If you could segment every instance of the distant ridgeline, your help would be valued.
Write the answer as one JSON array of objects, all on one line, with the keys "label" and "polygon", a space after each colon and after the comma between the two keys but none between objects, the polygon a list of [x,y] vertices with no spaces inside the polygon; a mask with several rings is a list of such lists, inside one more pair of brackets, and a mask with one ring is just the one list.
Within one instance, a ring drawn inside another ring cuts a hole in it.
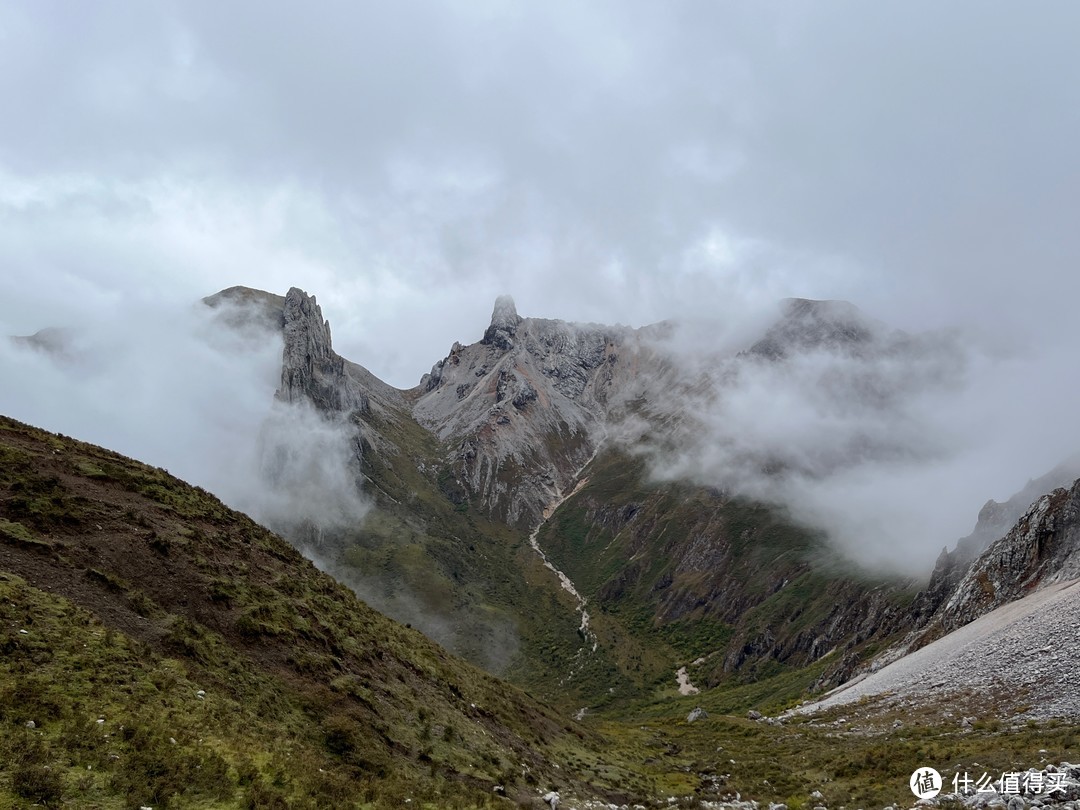
[{"label": "distant ridgeline", "polygon": [[[397,390],[333,351],[330,330],[314,298],[294,287],[285,297],[234,287],[205,300],[235,322],[280,332],[284,345],[279,400],[312,405],[326,418],[350,426],[359,485],[374,507],[359,525],[333,529],[287,520],[274,527],[377,608],[416,627],[460,655],[563,705],[599,708],[672,692],[682,665],[697,688],[748,681],[817,663],[816,686],[839,684],[874,655],[930,621],[946,589],[940,573],[919,597],[919,582],[865,571],[837,554],[819,533],[793,523],[781,510],[728,491],[656,476],[651,459],[695,445],[700,429],[692,405],[720,395],[740,374],[821,352],[868,361],[883,357],[922,369],[938,349],[932,336],[910,336],[867,318],[848,302],[788,299],[775,322],[741,352],[686,363],[678,354],[677,325],[667,322],[639,329],[520,317],[511,297],[500,297],[480,341],[454,346],[413,389]],[[950,578],[1008,529],[1036,496],[1072,479],[1064,468],[1016,498],[950,557]],[[754,462],[766,469],[782,464],[764,454]]]},{"label": "distant ridgeline", "polygon": [[[314,298],[295,288],[283,296],[237,287],[204,299],[225,328],[283,342],[278,402],[260,437],[264,472],[275,486],[313,485],[306,462],[331,451],[345,460],[345,482],[289,500],[264,528],[204,491],[118,454],[0,417],[0,804],[105,807],[401,807],[584,806],[745,801],[885,803],[947,730],[901,713],[876,709],[837,745],[844,719],[792,728],[767,715],[938,637],[1013,599],[1080,575],[1080,485],[1075,464],[1066,464],[1003,503],[988,502],[972,535],[942,554],[927,584],[867,572],[779,509],[724,486],[703,486],[658,463],[701,450],[706,408],[746,374],[782,371],[806,355],[926,365],[931,340],[888,330],[842,302],[787,301],[777,321],[740,352],[681,358],[676,324],[635,329],[520,317],[511,298],[500,298],[480,341],[454,346],[413,389],[397,390],[333,351],[330,328]],[[996,725],[970,725],[936,752],[994,762]],[[1010,736],[1008,759],[1071,745],[1073,729]],[[798,461],[742,447],[739,462],[760,476],[784,476]],[[298,453],[295,418],[323,424],[319,446]],[[23,341],[36,351],[63,352],[66,340],[60,330]],[[891,391],[873,390],[886,408]]]}]

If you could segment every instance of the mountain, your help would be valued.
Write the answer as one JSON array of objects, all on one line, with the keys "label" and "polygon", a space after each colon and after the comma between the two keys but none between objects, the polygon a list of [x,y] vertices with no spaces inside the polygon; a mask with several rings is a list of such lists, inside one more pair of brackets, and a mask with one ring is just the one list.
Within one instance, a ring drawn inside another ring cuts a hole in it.
[{"label": "mountain", "polygon": [[[937,613],[956,598],[957,590],[973,569],[985,571],[987,563],[978,561],[990,545],[1006,536],[1035,504],[1047,494],[1061,487],[1069,487],[1080,475],[1080,465],[1074,460],[1064,463],[1042,477],[1031,480],[1018,492],[1001,504],[991,499],[980,510],[975,527],[971,534],[959,540],[953,550],[943,549],[936,563],[928,585],[913,605],[911,621],[912,629],[921,630],[928,624],[938,625]],[[1021,570],[1015,570],[1010,573],[1019,580],[1027,580],[1027,574]],[[956,620],[950,619],[944,625],[952,627],[957,626]],[[977,617],[968,611],[969,621]]]},{"label": "mountain", "polygon": [[782,303],[780,319],[768,328],[764,335],[748,349],[748,353],[772,360],[784,359],[795,353],[821,349],[838,349],[848,352],[856,352],[872,345],[888,332],[884,324],[869,319],[852,304],[845,301],[815,301],[804,299],[785,299]]},{"label": "mountain", "polygon": [[333,351],[330,327],[314,298],[295,288],[283,297],[234,287],[206,300],[208,304],[251,313],[233,320],[261,323],[284,341],[279,401],[312,409],[341,428],[355,463],[353,471],[373,509],[359,525],[335,528],[285,521],[274,527],[377,608],[416,627],[460,654],[569,708],[625,703],[672,687],[680,666],[702,687],[753,679],[830,658],[823,684],[844,677],[889,634],[902,632],[902,615],[917,589],[911,581],[868,573],[831,551],[823,536],[793,522],[776,507],[700,485],[656,480],[629,435],[647,435],[638,447],[693,445],[698,422],[686,403],[718,395],[726,381],[757,364],[782,363],[802,352],[917,353],[919,342],[871,322],[846,302],[788,301],[777,324],[741,355],[710,359],[690,374],[681,367],[670,323],[637,329],[522,317],[509,297],[499,298],[480,341],[455,345],[412,390],[396,390]]},{"label": "mountain", "polygon": [[[1062,470],[1035,482],[1007,504],[988,503],[973,534],[940,560],[928,584],[865,570],[837,553],[822,532],[804,527],[767,500],[756,500],[737,485],[702,486],[692,474],[656,475],[672,457],[692,471],[703,448],[716,448],[706,413],[746,381],[770,383],[826,360],[819,382],[840,419],[855,400],[873,417],[928,381],[936,382],[954,372],[946,341],[935,335],[911,336],[868,318],[848,302],[788,299],[775,322],[728,356],[700,346],[689,362],[675,323],[637,329],[522,317],[510,297],[499,298],[479,341],[455,345],[412,389],[398,390],[334,351],[331,329],[314,297],[294,288],[281,295],[235,286],[203,300],[229,328],[282,341],[282,365],[276,398],[283,408],[262,431],[263,472],[284,492],[311,474],[309,458],[335,451],[348,461],[343,486],[367,504],[333,525],[309,511],[277,515],[272,523],[291,543],[382,612],[415,626],[456,653],[570,708],[631,700],[669,688],[678,669],[699,688],[823,662],[817,686],[835,685],[900,638],[932,623],[983,546],[1002,535],[1036,494],[1067,479]],[[852,457],[906,453],[904,446],[854,433],[847,443],[823,444],[816,458],[737,440],[727,451],[731,469],[766,481],[826,475]],[[324,443],[296,451],[291,412],[312,412],[333,430]],[[881,366],[902,371],[884,377]]]},{"label": "mountain", "polygon": [[450,471],[481,510],[517,528],[529,529],[541,519],[548,505],[573,486],[582,467],[591,459],[600,442],[609,399],[617,389],[617,376],[628,360],[620,364],[620,354],[631,354],[636,347],[634,330],[591,325],[580,327],[558,321],[520,318],[510,297],[497,299],[491,321],[482,340],[469,346],[455,345],[412,392],[414,418],[443,441],[457,442]]},{"label": "mountain", "polygon": [[631,799],[645,790],[639,778],[608,762],[609,776],[588,779],[567,769],[567,755],[603,761],[603,743],[553,710],[445,652],[420,634],[386,619],[314,566],[287,543],[204,492],[151,467],[87,444],[0,417],[0,580],[3,656],[0,660],[0,722],[13,793],[52,806],[78,796],[79,806],[167,806],[202,802],[221,807],[345,806],[364,799],[398,805],[407,797],[444,806],[476,806],[488,803],[497,784],[504,795],[528,797],[543,788]]},{"label": "mountain", "polygon": [[[789,720],[769,718],[807,695],[916,647],[1004,603],[1075,574],[1074,490],[1038,491],[1060,482],[1058,471],[1003,504],[988,503],[972,536],[944,555],[928,586],[862,568],[779,507],[725,482],[708,486],[692,475],[658,475],[657,458],[695,455],[710,428],[708,409],[748,375],[787,376],[823,358],[853,363],[825,368],[840,397],[863,391],[867,408],[890,408],[907,386],[946,373],[932,336],[909,336],[870,321],[843,302],[788,301],[776,323],[728,355],[707,351],[686,364],[677,324],[634,329],[521,317],[508,297],[497,300],[490,324],[473,345],[456,344],[413,389],[397,390],[334,351],[330,327],[313,295],[232,288],[204,300],[224,326],[283,347],[275,408],[260,437],[264,474],[284,504],[271,521],[287,542],[163,471],[8,420],[0,422],[0,583],[6,631],[0,696],[1,748],[8,757],[0,782],[14,802],[78,800],[89,806],[402,806],[488,806],[512,798],[529,807],[556,788],[568,804],[676,801],[742,807],[741,802],[896,804],[912,770],[932,755],[1009,768],[1016,756],[1068,756],[1071,726],[1009,727],[1005,751],[996,726],[952,728],[939,701],[914,713],[905,702]],[[824,467],[744,444],[737,468],[767,483],[790,475],[816,476],[847,462],[848,447],[837,447]],[[321,486],[319,458],[342,459],[334,489]],[[899,381],[873,372],[881,357],[902,370]],[[858,453],[892,452],[859,436]],[[463,663],[429,638],[487,670]]]},{"label": "mountain", "polygon": [[[1071,668],[1076,652],[1075,626],[1080,617],[1080,479],[1036,498],[1010,529],[975,556],[963,561],[971,540],[967,537],[952,554],[943,553],[929,587],[919,594],[907,619],[908,634],[859,671],[856,676],[813,703],[802,705],[787,715],[860,707],[871,713],[900,709],[912,714],[944,711],[946,719],[959,717],[962,731],[986,721],[986,706],[992,707],[992,722],[1011,722],[1010,732],[1015,733],[1017,723],[1035,724],[1037,720],[1066,724],[1077,717],[1078,705]],[[1066,466],[1032,483],[1005,504],[991,504],[980,513],[980,526],[998,518],[1038,488],[1068,472]],[[1056,799],[1062,802],[1080,796],[1080,782],[1072,782]],[[1072,781],[1080,777],[1080,769],[1064,766]]]},{"label": "mountain", "polygon": [[754,804],[895,806],[908,799],[907,777],[927,760],[975,762],[995,772],[1026,763],[1060,762],[1069,757],[1079,726],[1032,720],[1003,730],[997,718],[960,725],[957,702],[915,712],[907,704],[846,707],[836,713],[780,720],[761,715],[793,704],[816,668],[685,696],[672,695],[581,724],[453,657],[417,633],[374,612],[279,538],[209,495],[157,469],[82,442],[0,418],[0,804],[13,807],[184,808],[471,807],[610,808],[634,805],[751,809]]},{"label": "mountain", "polygon": [[[1004,605],[1021,599],[1041,589],[1080,578],[1080,479],[1073,480],[1074,466],[1067,464],[1032,482],[1002,505],[991,500],[981,511],[976,528],[972,535],[961,540],[952,552],[942,551],[927,587],[915,600],[909,621],[908,637],[888,653],[887,659],[893,659],[963,626]],[[1008,525],[1006,532],[999,528]]]}]

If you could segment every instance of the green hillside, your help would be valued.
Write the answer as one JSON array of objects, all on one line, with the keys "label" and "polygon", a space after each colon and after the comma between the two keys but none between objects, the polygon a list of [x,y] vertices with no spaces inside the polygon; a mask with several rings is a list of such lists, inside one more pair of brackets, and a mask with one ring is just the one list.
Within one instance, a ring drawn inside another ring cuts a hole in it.
[{"label": "green hillside", "polygon": [[[881,700],[817,718],[767,722],[746,718],[749,709],[771,714],[795,703],[823,672],[826,661],[760,676],[750,683],[725,682],[696,696],[677,696],[672,688],[617,702],[577,723],[375,612],[277,537],[208,495],[156,469],[80,442],[0,418],[0,808],[212,808],[545,807],[539,796],[557,788],[566,807],[587,807],[586,801],[688,807],[739,797],[800,808],[819,803],[876,806],[907,800],[907,777],[917,764],[978,762],[989,771],[1069,758],[1080,729],[1071,723],[1011,723],[982,719],[969,729],[955,721],[964,714],[985,715],[984,696],[916,712]],[[683,637],[669,630],[637,630],[640,645],[659,638],[676,655],[691,655],[703,637]],[[686,714],[697,705],[709,714],[690,724]]]},{"label": "green hillside", "polygon": [[7,757],[0,792],[54,806],[77,795],[79,807],[180,806],[235,807],[397,805],[406,798],[439,807],[480,806],[499,801],[493,787],[527,796],[552,786],[592,793],[618,785],[618,795],[632,796],[639,780],[615,770],[591,786],[557,765],[569,749],[603,757],[601,740],[523,693],[446,653],[419,633],[380,616],[277,537],[207,494],[158,470],[98,448],[4,419],[0,423],[0,549],[4,657],[0,661],[0,714]]},{"label": "green hillside", "polygon": [[[553,562],[566,572],[589,601],[591,622],[600,644],[580,671],[578,687],[585,696],[623,703],[675,690],[674,668],[686,665],[694,684],[702,688],[745,683],[817,663],[822,684],[851,668],[904,629],[905,608],[917,591],[916,582],[872,575],[839,558],[819,534],[795,525],[774,508],[690,484],[650,482],[644,460],[607,450],[584,471],[585,484],[556,511],[539,532],[539,542]],[[607,691],[615,672],[626,684],[622,701]]]},{"label": "green hillside", "polygon": [[406,413],[393,411],[390,415],[358,414],[360,459],[364,480],[363,492],[373,506],[360,524],[343,529],[283,527],[283,535],[306,552],[314,552],[326,570],[360,594],[372,606],[403,623],[411,624],[455,653],[494,674],[505,677],[565,709],[581,704],[559,684],[579,643],[575,605],[528,544],[526,533],[491,518],[473,505],[468,494],[457,485],[446,464],[447,448]]}]

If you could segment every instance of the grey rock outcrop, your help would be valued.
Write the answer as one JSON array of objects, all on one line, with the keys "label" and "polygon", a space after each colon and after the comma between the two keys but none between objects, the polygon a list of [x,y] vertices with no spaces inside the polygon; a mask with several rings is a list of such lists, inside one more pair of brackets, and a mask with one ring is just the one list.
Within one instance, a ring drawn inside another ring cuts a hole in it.
[{"label": "grey rock outcrop", "polygon": [[688,723],[692,723],[702,719],[707,719],[708,717],[706,710],[701,707],[694,707],[688,714],[686,719]]},{"label": "grey rock outcrop", "polygon": [[481,341],[467,346],[456,343],[409,394],[414,401],[413,414],[419,422],[454,447],[449,462],[459,484],[482,509],[512,524],[531,527],[541,518],[546,507],[573,486],[580,471],[596,451],[605,434],[609,419],[636,367],[648,354],[637,329],[520,317],[511,297],[503,296],[496,300],[491,321]]},{"label": "grey rock outcrop", "polygon": [[907,632],[904,638],[875,659],[870,668],[877,669],[1007,604],[1048,586],[1080,578],[1080,479],[1034,500],[1005,533],[978,553],[972,550],[984,542],[983,538],[1007,516],[1015,513],[1017,503],[1028,498],[1031,492],[1070,473],[1071,462],[1030,483],[1017,495],[1001,504],[992,501],[981,510],[976,531],[960,542],[953,552],[942,551],[927,587],[917,596],[905,621],[892,623],[889,629]]},{"label": "grey rock outcrop", "polygon": [[283,346],[281,383],[276,395],[279,400],[290,403],[307,401],[326,414],[344,413],[368,409],[368,399],[357,383],[346,370],[346,361],[333,351],[329,323],[323,319],[321,310],[315,298],[296,288],[291,288],[285,297],[283,309]]},{"label": "grey rock outcrop", "polygon": [[515,302],[510,295],[502,295],[496,299],[490,324],[485,333],[481,342],[488,345],[493,345],[504,350],[510,350],[513,346],[513,340],[517,327],[523,319],[517,313]]},{"label": "grey rock outcrop", "polygon": [[1018,492],[1004,502],[989,500],[979,512],[976,525],[971,534],[958,541],[954,552],[942,552],[951,558],[948,566],[964,570],[992,543],[1005,535],[1039,498],[1057,488],[1070,486],[1080,475],[1080,459],[1072,458],[1045,475],[1031,480]]},{"label": "grey rock outcrop", "polygon": [[1067,488],[1059,488],[1037,500],[1008,533],[990,545],[966,572],[937,617],[943,630],[948,631],[967,623],[997,607],[1020,598],[1042,587],[1080,577],[1080,479]]}]

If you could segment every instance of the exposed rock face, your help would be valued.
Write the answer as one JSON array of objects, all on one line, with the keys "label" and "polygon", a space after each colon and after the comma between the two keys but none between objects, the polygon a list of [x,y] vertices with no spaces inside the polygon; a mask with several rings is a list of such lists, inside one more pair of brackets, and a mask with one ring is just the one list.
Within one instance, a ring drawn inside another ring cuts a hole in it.
[{"label": "exposed rock face", "polygon": [[414,417],[443,440],[454,441],[450,462],[457,478],[482,509],[514,525],[529,526],[541,519],[544,508],[572,485],[581,467],[591,458],[605,434],[607,419],[634,362],[646,354],[636,329],[519,317],[512,299],[503,295],[496,301],[491,321],[481,341],[466,347],[456,342],[447,357],[437,363],[411,394],[415,398]]},{"label": "exposed rock face", "polygon": [[1080,460],[1071,459],[1040,478],[1029,481],[1023,489],[1004,502],[988,501],[979,512],[976,526],[971,535],[960,540],[954,553],[957,561],[971,562],[992,543],[1005,535],[1039,498],[1057,488],[1070,486],[1080,475]]},{"label": "exposed rock face", "polygon": [[1004,502],[988,501],[980,511],[975,528],[970,535],[958,541],[955,550],[944,549],[937,560],[928,585],[916,598],[911,609],[909,629],[918,630],[925,627],[955,594],[960,584],[981,554],[995,541],[1005,536],[1041,496],[1059,487],[1069,485],[1080,473],[1080,464],[1074,459],[1061,465],[1042,477],[1029,481],[1023,489]]},{"label": "exposed rock face", "polygon": [[513,338],[522,319],[518,314],[512,297],[504,295],[496,299],[490,325],[485,333],[482,343],[496,346],[505,350],[513,348]]},{"label": "exposed rock face", "polygon": [[283,349],[281,383],[276,395],[279,400],[290,403],[309,401],[318,409],[329,414],[368,409],[368,400],[354,379],[346,372],[346,361],[333,351],[329,323],[323,319],[321,310],[315,298],[296,288],[291,288],[284,299],[283,314]]},{"label": "exposed rock face", "polygon": [[1006,535],[990,545],[965,573],[936,618],[946,632],[967,623],[997,607],[1020,598],[1042,587],[1080,577],[1080,479],[1068,488],[1059,488],[1037,500]]},{"label": "exposed rock face", "polygon": [[[1076,464],[1069,462],[1040,478],[1030,482],[1022,491],[1004,503],[990,502],[981,510],[976,530],[961,541],[953,552],[942,551],[929,584],[915,599],[909,615],[890,628],[908,633],[903,640],[878,657],[872,667],[876,669],[957,629],[1004,605],[1050,585],[1080,578],[1080,480],[1054,490],[1030,503],[1030,496],[1073,472]],[[987,545],[986,539],[1016,512],[1020,503],[1030,504],[1011,528]]]}]

